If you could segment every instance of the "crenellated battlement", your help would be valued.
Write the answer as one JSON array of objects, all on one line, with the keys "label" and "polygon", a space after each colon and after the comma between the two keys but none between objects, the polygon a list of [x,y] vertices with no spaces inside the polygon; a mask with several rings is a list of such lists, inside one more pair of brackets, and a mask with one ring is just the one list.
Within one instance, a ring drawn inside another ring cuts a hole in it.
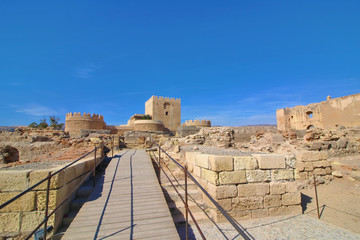
[{"label": "crenellated battlement", "polygon": [[80,112],[76,113],[76,112],[74,113],[67,113],[66,116],[65,121],[72,120],[78,120],[95,121],[104,121],[104,117],[102,115],[96,114],[85,113],[81,114]]},{"label": "crenellated battlement", "polygon": [[166,101],[175,102],[179,102],[180,104],[181,100],[180,98],[172,98],[160,96],[156,96],[154,95],[151,97],[158,100]]},{"label": "crenellated battlement", "polygon": [[196,119],[198,120],[189,120],[184,122],[182,126],[192,126],[207,127],[211,127],[211,121],[209,120],[202,120]]}]

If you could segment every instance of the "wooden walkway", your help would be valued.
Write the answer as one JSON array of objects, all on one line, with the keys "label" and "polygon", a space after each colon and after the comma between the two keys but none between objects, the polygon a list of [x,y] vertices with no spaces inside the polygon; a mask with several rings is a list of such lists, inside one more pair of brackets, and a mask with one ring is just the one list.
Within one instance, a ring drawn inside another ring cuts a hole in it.
[{"label": "wooden walkway", "polygon": [[87,201],[82,207],[79,212],[62,238],[63,240],[94,239],[179,239],[178,234],[158,181],[153,167],[150,158],[144,150],[126,150],[121,152],[113,158],[107,168],[103,179],[99,182]]}]

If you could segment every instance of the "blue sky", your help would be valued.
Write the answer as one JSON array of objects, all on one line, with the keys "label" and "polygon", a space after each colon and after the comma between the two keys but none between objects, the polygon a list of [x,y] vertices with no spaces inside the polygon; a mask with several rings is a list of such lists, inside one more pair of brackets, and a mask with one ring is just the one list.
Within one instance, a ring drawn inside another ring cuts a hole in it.
[{"label": "blue sky", "polygon": [[153,95],[182,98],[182,121],[193,119],[205,119],[212,120],[213,125],[236,126],[251,124],[276,124],[276,109],[324,101],[328,94],[335,98],[360,92],[360,1],[194,1],[35,1],[4,1],[0,3],[0,125],[27,125],[48,115],[56,115],[64,122],[66,112],[86,112],[103,114],[106,123],[110,125],[125,124],[131,115],[144,112],[144,102]]}]

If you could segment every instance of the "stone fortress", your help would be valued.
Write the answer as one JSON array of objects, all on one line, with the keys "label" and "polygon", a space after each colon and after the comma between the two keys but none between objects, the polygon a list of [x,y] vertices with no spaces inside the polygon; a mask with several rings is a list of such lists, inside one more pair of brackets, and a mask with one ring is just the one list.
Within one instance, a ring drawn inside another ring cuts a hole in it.
[{"label": "stone fortress", "polygon": [[[178,129],[181,125],[181,99],[153,96],[145,102],[145,114],[135,114],[131,116],[126,125],[115,126],[106,124],[102,115],[85,113],[82,115],[79,113],[67,113],[65,120],[65,132],[68,132],[72,136],[81,136],[81,133],[87,130],[95,130],[100,132],[124,135],[125,132],[135,131],[136,132],[153,132],[170,133],[175,134]],[[207,120],[189,120],[184,123],[183,126],[188,127],[188,126],[199,127],[211,127],[211,122]]]},{"label": "stone fortress", "polygon": [[313,103],[306,106],[296,106],[293,108],[288,108],[278,109],[276,112],[278,130],[282,131],[287,130],[301,130],[310,129],[314,127],[323,129],[340,126],[349,127],[360,126],[360,94],[346,96],[332,99],[329,95],[326,101],[318,103]]}]

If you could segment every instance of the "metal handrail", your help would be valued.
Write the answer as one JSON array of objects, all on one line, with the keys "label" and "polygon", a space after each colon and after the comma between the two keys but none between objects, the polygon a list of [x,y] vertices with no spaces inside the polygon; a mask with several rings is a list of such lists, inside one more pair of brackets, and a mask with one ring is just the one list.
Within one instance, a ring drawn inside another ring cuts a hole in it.
[{"label": "metal handrail", "polygon": [[[80,186],[84,183],[91,173],[93,173],[95,178],[95,172],[95,168],[105,159],[105,155],[101,156],[100,162],[96,162],[96,150],[104,146],[111,141],[112,153],[112,157],[114,150],[114,140],[111,136],[107,141],[94,148],[93,150],[89,152],[58,170],[53,173],[49,172],[48,176],[22,192],[17,195],[4,203],[0,205],[0,209],[5,207],[27,193],[46,181],[47,181],[45,212],[45,216],[43,221],[38,225],[35,228],[25,239],[29,239],[43,224],[44,226],[44,239],[46,239],[47,231],[47,223],[49,218],[65,203]],[[58,206],[56,206],[54,210],[48,214],[48,208],[50,188],[50,184],[51,178],[74,164],[87,156],[95,151],[94,160],[94,167],[85,174],[85,176],[74,188]],[[95,180],[94,178],[94,184]]]},{"label": "metal handrail", "polygon": [[201,185],[192,175],[188,170],[177,161],[170,156],[166,151],[162,149],[160,145],[157,143],[151,138],[150,139],[158,148],[160,153],[161,150],[164,154],[165,154],[181,169],[185,172],[186,170],[187,175],[199,188],[214,205],[223,215],[228,221],[237,231],[243,238],[247,240],[251,240],[243,230],[239,226],[227,212],[214,200],[211,196]]}]

